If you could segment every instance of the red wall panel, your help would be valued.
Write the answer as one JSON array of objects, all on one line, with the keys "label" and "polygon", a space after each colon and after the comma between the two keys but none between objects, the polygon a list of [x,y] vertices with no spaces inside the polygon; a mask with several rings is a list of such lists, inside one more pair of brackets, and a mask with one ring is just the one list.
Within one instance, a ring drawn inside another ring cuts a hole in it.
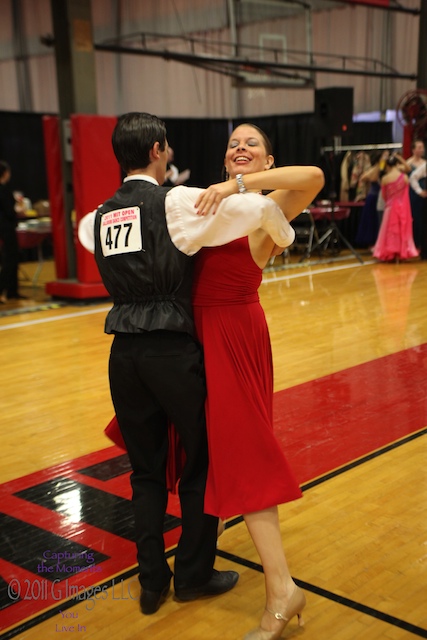
[{"label": "red wall panel", "polygon": [[[71,127],[73,162],[73,180],[74,198],[77,224],[84,215],[94,209],[114,193],[121,183],[121,177],[120,168],[116,160],[112,149],[111,138],[117,119],[113,117],[80,114],[71,116]],[[101,282],[101,279],[94,258],[75,238],[77,270],[78,282],[87,283]]]}]

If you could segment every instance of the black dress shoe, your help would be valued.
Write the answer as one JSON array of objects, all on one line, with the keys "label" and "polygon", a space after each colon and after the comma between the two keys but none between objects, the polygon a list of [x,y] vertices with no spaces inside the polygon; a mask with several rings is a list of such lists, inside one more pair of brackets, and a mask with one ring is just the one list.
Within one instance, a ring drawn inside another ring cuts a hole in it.
[{"label": "black dress shoe", "polygon": [[154,614],[165,601],[169,593],[170,589],[170,585],[168,583],[163,590],[159,591],[152,591],[143,589],[140,597],[140,607],[143,614],[148,615]]},{"label": "black dress shoe", "polygon": [[203,597],[208,597],[222,594],[232,589],[236,584],[239,578],[239,574],[234,571],[221,571],[213,570],[212,576],[207,583],[199,587],[179,588],[175,587],[175,599],[184,602],[194,600]]}]

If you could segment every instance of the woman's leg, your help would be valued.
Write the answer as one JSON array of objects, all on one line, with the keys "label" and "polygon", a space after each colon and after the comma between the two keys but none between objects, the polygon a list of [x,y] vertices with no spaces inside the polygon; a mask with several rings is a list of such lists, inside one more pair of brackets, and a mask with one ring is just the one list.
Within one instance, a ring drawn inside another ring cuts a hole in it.
[{"label": "woman's leg", "polygon": [[[277,507],[272,507],[264,510],[244,515],[245,522],[261,560],[264,572],[266,591],[266,608],[277,613],[285,614],[288,602],[296,588],[289,571],[282,543]],[[275,616],[265,610],[262,617],[260,626],[267,631],[275,631],[284,625]]]}]

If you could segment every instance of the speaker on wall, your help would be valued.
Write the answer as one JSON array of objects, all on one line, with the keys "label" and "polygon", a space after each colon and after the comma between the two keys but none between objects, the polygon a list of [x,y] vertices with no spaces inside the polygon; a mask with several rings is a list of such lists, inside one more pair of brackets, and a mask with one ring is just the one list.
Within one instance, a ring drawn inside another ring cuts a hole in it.
[{"label": "speaker on wall", "polygon": [[329,87],[315,90],[315,129],[318,135],[322,137],[328,137],[341,136],[352,132],[353,104],[353,87]]}]

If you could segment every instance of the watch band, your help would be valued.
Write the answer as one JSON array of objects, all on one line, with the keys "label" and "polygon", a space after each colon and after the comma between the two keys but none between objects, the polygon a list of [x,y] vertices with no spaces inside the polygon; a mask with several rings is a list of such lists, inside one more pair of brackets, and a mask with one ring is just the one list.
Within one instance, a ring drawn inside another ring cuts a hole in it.
[{"label": "watch band", "polygon": [[236,180],[239,192],[242,193],[248,192],[247,191],[243,179],[243,174],[237,174],[236,176]]}]

